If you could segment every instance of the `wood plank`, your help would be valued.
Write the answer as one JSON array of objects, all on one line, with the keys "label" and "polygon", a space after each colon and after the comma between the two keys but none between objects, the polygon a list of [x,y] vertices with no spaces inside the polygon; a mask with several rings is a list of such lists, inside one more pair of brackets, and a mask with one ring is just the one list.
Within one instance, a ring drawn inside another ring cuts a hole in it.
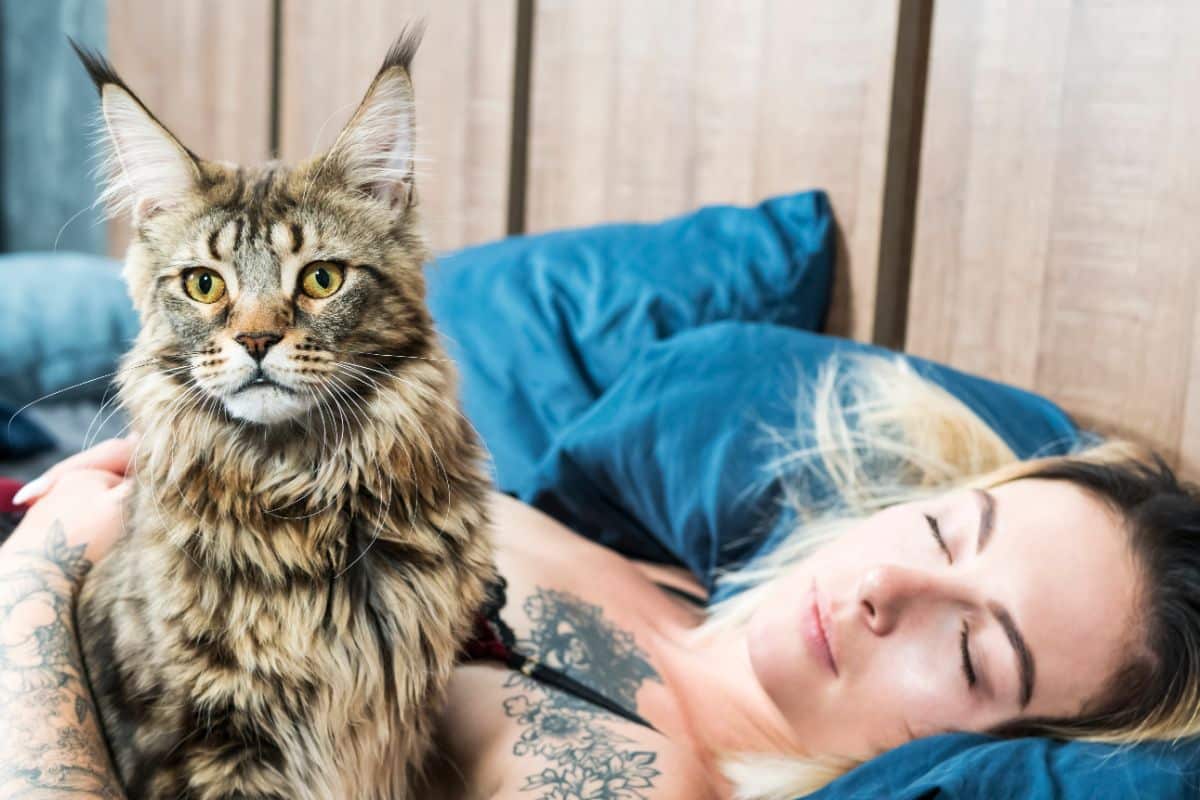
[{"label": "wood plank", "polygon": [[940,3],[934,18],[909,313],[908,348],[913,352],[1047,394],[1087,423],[1147,441],[1177,462],[1195,464],[1196,455],[1180,453],[1185,419],[1197,417],[1200,393],[1188,394],[1200,277],[1200,227],[1193,222],[1200,199],[1200,110],[1192,99],[1200,74],[1200,6],[1185,0],[1158,0],[1141,4],[1047,2],[1033,4],[983,0],[977,3]]},{"label": "wood plank", "polygon": [[[1200,347],[1195,342],[1200,335],[1200,325],[1193,315],[1193,328],[1190,340],[1192,344],[1190,368],[1187,377],[1187,392],[1184,403],[1184,416],[1180,447],[1180,470],[1192,480],[1200,480]],[[1193,298],[1193,309],[1200,309],[1200,295]]]},{"label": "wood plank", "polygon": [[284,6],[281,43],[280,152],[285,160],[301,159],[328,147],[358,104],[389,47],[404,26],[423,17],[429,28],[413,66],[417,106],[418,189],[430,242],[438,249],[452,248],[504,236],[507,226],[516,11],[516,0],[354,0],[332,4],[323,0],[289,0]]},{"label": "wood plank", "polygon": [[[270,0],[130,0],[109,0],[109,54],[115,68],[146,104],[190,149],[205,158],[252,164],[269,159],[272,103],[272,5]],[[112,225],[110,247],[115,253],[123,250],[128,235],[123,225]]]},{"label": "wood plank", "polygon": [[654,220],[713,202],[751,203],[771,195],[815,187],[828,189],[841,229],[838,289],[831,329],[869,340],[876,337],[875,315],[889,126],[900,3],[865,0],[831,3],[820,0],[723,2],[719,0],[619,0],[615,2],[538,2],[534,16],[527,227],[533,231],[612,220]]}]

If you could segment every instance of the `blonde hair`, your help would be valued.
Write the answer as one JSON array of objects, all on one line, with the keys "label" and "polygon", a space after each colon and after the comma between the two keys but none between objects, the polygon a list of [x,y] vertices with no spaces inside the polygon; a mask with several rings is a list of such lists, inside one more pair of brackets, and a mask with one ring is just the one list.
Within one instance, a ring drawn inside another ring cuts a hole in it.
[{"label": "blonde hair", "polygon": [[[1021,460],[988,424],[950,393],[922,377],[901,357],[860,356],[830,360],[812,385],[800,387],[796,432],[773,434],[786,452],[768,466],[771,474],[783,477],[783,505],[796,519],[792,531],[779,546],[745,566],[720,576],[717,584],[737,591],[712,607],[703,628],[709,633],[744,626],[766,597],[773,579],[863,518],[889,505],[914,501],[960,487],[990,487],[1047,471],[1066,463],[1086,466],[1136,465],[1160,476],[1148,463],[1163,469],[1170,485],[1179,488],[1169,470],[1148,451],[1128,442],[1085,438],[1071,444],[1071,454]],[[816,791],[859,764],[852,759],[825,757],[809,758],[764,754],[726,754],[722,764],[739,800],[787,800]],[[1137,724],[1113,722],[1114,730],[1097,729],[1109,719],[1102,715],[1087,728],[1046,719],[1032,729],[1037,734],[1120,743],[1177,738],[1200,732],[1200,686],[1188,686],[1186,693],[1171,693]]]}]

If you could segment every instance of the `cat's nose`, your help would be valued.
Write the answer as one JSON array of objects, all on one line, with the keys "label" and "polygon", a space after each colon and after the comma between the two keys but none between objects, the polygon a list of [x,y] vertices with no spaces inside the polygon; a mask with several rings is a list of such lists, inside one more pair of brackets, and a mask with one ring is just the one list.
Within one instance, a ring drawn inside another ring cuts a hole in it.
[{"label": "cat's nose", "polygon": [[234,337],[235,341],[243,346],[253,359],[257,362],[261,362],[270,348],[281,340],[282,336],[272,333],[257,332],[253,333],[243,333]]}]

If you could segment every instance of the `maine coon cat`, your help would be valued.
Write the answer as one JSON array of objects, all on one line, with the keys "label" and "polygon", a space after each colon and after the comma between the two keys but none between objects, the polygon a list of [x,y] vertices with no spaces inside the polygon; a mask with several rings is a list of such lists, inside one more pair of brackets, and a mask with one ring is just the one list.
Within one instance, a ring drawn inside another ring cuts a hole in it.
[{"label": "maine coon cat", "polygon": [[274,163],[252,169],[204,160],[179,143],[98,55],[78,51],[100,92],[111,204],[132,214],[136,233],[124,269],[143,327],[119,374],[120,398],[141,436],[134,462],[137,480],[126,509],[127,535],[87,578],[80,596],[79,620],[84,657],[119,773],[133,798],[273,798],[280,800],[404,797],[430,740],[433,714],[493,575],[485,503],[488,484],[481,445],[458,408],[455,372],[439,346],[424,300],[423,246],[413,190],[413,96],[409,69],[420,35],[408,32],[393,46],[355,114],[327,153],[290,168]]}]

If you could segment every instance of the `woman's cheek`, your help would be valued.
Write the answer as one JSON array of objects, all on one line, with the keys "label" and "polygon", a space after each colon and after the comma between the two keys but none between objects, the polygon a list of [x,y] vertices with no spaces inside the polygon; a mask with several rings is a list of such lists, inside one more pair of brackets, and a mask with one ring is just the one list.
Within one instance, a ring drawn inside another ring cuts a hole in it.
[{"label": "woman's cheek", "polygon": [[962,699],[957,692],[959,688],[947,673],[944,665],[930,662],[926,647],[901,647],[877,660],[876,665],[882,669],[874,674],[876,696],[890,698],[888,705],[901,723],[914,728],[919,726],[924,732],[916,732],[918,736],[947,730],[955,718],[962,713]]}]

